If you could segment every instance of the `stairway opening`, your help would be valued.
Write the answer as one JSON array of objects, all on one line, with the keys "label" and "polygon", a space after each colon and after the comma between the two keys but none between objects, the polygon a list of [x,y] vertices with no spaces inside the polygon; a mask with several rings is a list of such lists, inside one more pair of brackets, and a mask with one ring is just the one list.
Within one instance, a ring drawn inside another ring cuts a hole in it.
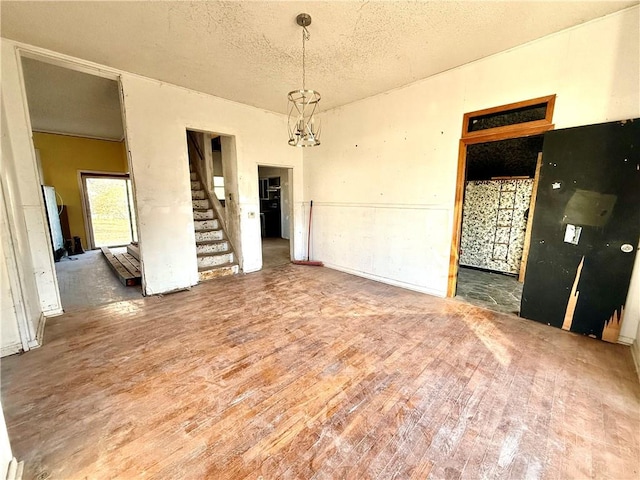
[{"label": "stairway opening", "polygon": [[223,276],[236,274],[241,270],[236,248],[235,248],[238,229],[237,222],[232,221],[236,216],[238,209],[235,199],[237,195],[230,180],[233,176],[235,145],[234,138],[213,133],[186,130],[189,164],[198,272],[199,280],[203,281]]}]

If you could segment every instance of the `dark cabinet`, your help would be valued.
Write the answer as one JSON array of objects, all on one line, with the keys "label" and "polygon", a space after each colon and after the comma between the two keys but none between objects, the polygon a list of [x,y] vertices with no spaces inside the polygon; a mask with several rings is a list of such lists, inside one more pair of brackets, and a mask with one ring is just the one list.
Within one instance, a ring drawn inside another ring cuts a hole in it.
[{"label": "dark cabinet", "polygon": [[264,237],[281,237],[281,225],[280,210],[276,211],[268,211],[264,213],[265,222]]},{"label": "dark cabinet", "polygon": [[259,179],[260,199],[260,205],[262,232],[263,237],[281,237],[281,221],[280,188],[280,177],[270,177]]}]

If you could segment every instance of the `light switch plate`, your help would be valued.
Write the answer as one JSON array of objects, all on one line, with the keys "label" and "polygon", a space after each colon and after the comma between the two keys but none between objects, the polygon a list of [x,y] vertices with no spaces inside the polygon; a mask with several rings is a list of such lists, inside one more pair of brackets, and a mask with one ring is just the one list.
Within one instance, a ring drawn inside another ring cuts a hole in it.
[{"label": "light switch plate", "polygon": [[579,243],[579,238],[583,227],[570,224],[567,223],[564,238],[564,242],[576,245]]}]

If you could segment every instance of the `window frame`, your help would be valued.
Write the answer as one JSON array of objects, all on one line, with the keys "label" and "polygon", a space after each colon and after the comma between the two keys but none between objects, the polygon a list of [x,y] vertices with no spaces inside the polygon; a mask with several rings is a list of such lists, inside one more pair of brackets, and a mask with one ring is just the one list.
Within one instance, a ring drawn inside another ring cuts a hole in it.
[{"label": "window frame", "polygon": [[[535,130],[552,124],[552,121],[556,95],[551,95],[513,103],[466,113],[463,116],[462,139],[472,139],[478,137],[483,137],[497,135],[506,135],[513,132],[521,132],[527,129]],[[470,122],[473,118],[491,114],[508,113],[509,111],[542,104],[546,105],[545,119],[526,122],[474,131],[469,131],[469,126]]]}]

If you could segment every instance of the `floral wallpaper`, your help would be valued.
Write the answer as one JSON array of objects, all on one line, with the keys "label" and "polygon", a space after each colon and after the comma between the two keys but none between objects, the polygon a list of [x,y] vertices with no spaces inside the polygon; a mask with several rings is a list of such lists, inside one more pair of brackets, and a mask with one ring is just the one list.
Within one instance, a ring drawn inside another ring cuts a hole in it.
[{"label": "floral wallpaper", "polygon": [[532,191],[533,179],[512,179],[502,180],[467,181],[464,198],[460,261],[461,265],[474,267],[514,274],[519,273],[523,249],[529,205]]}]

